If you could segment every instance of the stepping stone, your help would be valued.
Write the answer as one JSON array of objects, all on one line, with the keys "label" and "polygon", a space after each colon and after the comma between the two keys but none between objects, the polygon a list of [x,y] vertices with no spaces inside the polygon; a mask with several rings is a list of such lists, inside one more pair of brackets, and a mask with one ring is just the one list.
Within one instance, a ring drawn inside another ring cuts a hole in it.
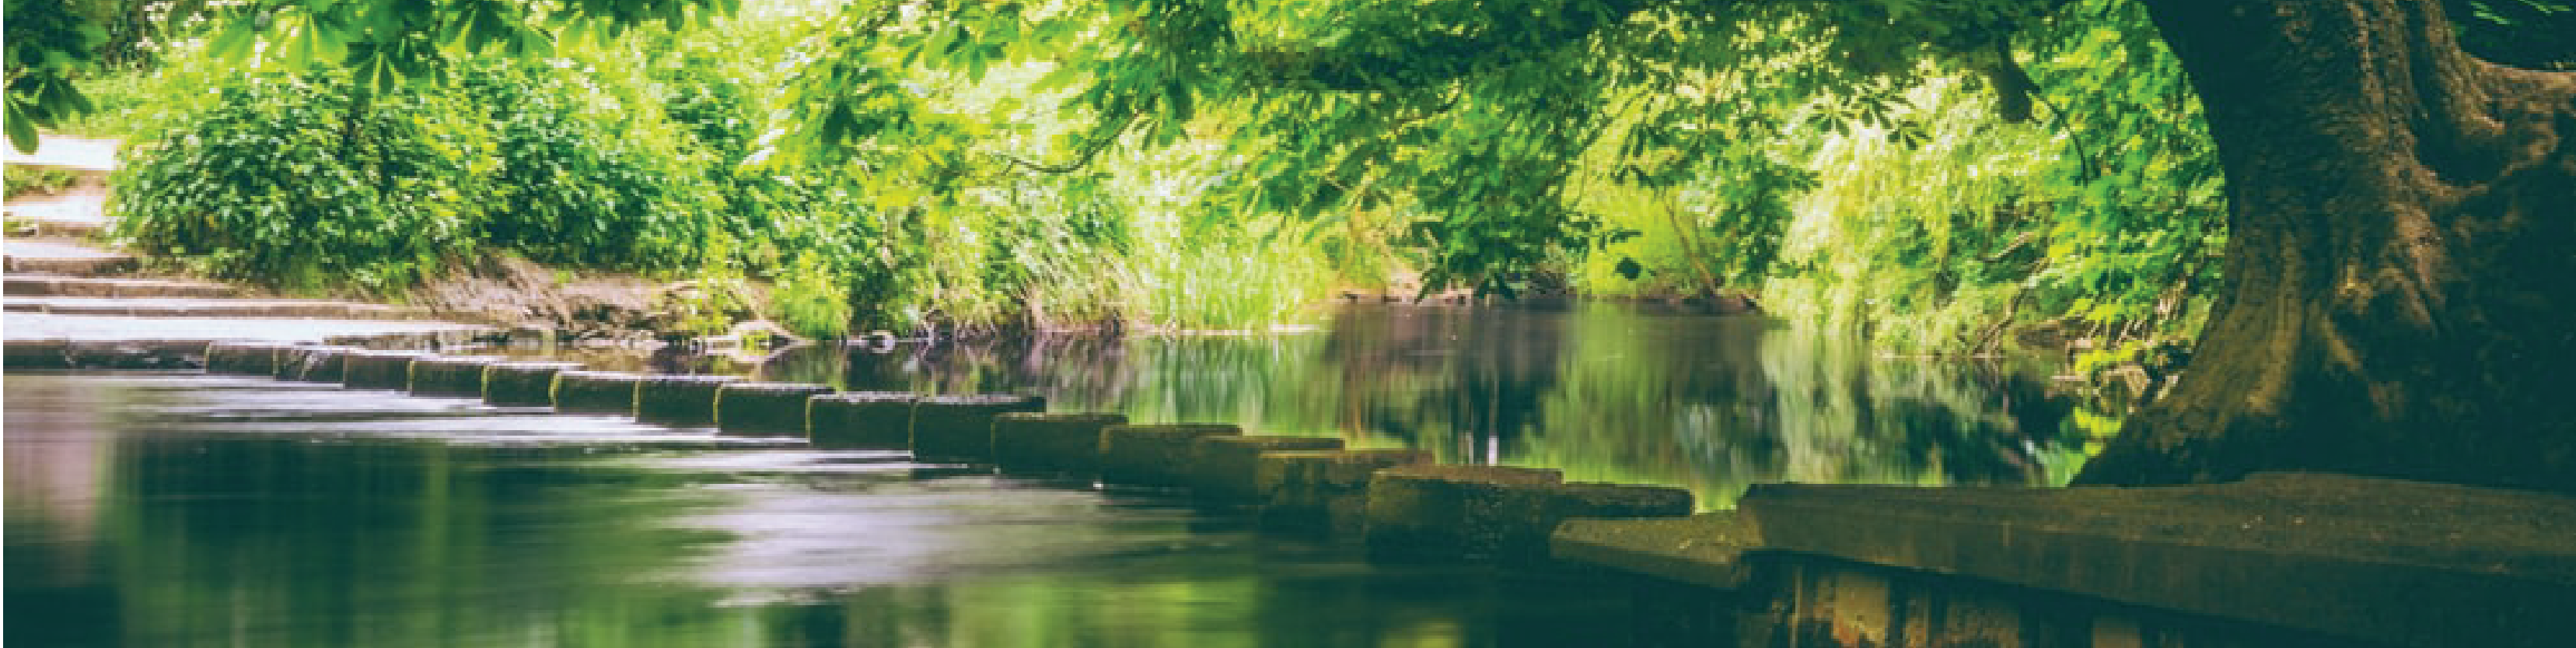
[{"label": "stepping stone", "polygon": [[648,376],[638,384],[634,416],[641,423],[675,426],[711,426],[715,424],[715,399],[724,384],[745,380],[739,376],[707,375],[656,375]]},{"label": "stepping stone", "polygon": [[239,296],[243,291],[240,287],[218,283],[170,280],[83,277],[44,275],[13,275],[5,276],[5,295],[14,297],[159,298],[231,298]]},{"label": "stepping stone", "polygon": [[715,403],[715,423],[721,431],[734,434],[800,436],[808,436],[807,412],[810,397],[834,393],[833,387],[816,384],[761,382],[733,382],[720,386]]},{"label": "stepping stone", "polygon": [[920,396],[907,392],[850,392],[811,397],[808,402],[809,439],[816,447],[831,448],[909,449],[911,445],[911,420]]}]

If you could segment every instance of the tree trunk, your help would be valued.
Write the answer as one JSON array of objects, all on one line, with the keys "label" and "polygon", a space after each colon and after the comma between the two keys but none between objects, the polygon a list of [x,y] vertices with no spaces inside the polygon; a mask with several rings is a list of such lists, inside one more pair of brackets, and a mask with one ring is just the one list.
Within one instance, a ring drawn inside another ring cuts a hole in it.
[{"label": "tree trunk", "polygon": [[2436,0],[2149,0],[2152,16],[2201,96],[2226,174],[2231,212],[2226,286],[2185,376],[2169,395],[2140,412],[2076,480],[2087,484],[2148,484],[2226,481],[2260,470],[2328,471],[2576,493],[2576,391],[2559,372],[2576,372],[2576,75],[2506,68],[2474,59],[2459,48]]}]

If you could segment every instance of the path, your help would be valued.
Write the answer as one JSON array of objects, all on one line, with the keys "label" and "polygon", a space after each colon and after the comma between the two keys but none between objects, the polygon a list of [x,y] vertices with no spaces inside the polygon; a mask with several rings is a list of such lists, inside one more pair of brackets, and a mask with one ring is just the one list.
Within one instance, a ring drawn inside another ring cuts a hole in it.
[{"label": "path", "polygon": [[61,194],[9,201],[6,208],[12,227],[0,260],[6,271],[5,297],[0,297],[0,337],[6,339],[8,363],[16,366],[118,364],[146,360],[157,365],[202,362],[192,357],[174,357],[167,351],[218,340],[252,340],[272,342],[321,342],[333,339],[454,335],[484,329],[480,326],[430,320],[425,310],[384,305],[265,297],[239,285],[131,276],[145,267],[138,255],[108,248],[96,239],[106,228],[104,175],[117,168],[117,141],[45,136],[35,154],[7,150],[4,161],[10,165],[40,165],[74,169],[88,176],[80,187]]}]

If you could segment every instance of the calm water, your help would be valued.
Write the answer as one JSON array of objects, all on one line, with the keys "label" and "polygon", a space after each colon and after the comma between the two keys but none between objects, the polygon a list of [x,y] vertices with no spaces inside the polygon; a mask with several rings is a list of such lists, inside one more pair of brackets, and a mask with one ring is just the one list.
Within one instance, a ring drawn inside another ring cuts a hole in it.
[{"label": "calm water", "polygon": [[[812,451],[792,439],[739,438],[588,417],[237,377],[127,373],[6,376],[6,642],[13,646],[1618,646],[1645,631],[1622,594],[1580,581],[1454,568],[1369,565],[1335,549],[1247,533],[1238,517],[1189,507],[1166,494],[1017,480],[968,467],[913,464],[902,454]],[[1448,459],[1560,467],[1577,479],[1689,485],[1712,507],[1752,480],[2050,482],[2070,470],[2084,435],[2033,380],[1989,367],[1876,359],[1750,318],[1679,317],[1591,306],[1571,313],[1368,308],[1345,311],[1325,332],[1259,339],[1042,340],[995,347],[804,350],[753,370],[769,378],[833,383],[847,388],[1043,392],[1060,410],[1111,409],[1145,421],[1234,421],[1267,433],[1340,435],[1359,445],[1428,447]]]}]

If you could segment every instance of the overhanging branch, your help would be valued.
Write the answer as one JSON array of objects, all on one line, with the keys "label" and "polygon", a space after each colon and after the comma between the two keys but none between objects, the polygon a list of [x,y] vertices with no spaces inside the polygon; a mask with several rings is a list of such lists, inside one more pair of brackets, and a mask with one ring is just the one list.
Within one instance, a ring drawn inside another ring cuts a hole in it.
[{"label": "overhanging branch", "polygon": [[1392,15],[1354,29],[1353,34],[1331,48],[1310,50],[1276,50],[1247,52],[1276,79],[1316,83],[1328,89],[1348,91],[1382,91],[1429,87],[1452,81],[1476,72],[1521,63],[1582,40],[1605,27],[1623,22],[1652,4],[1652,0],[1605,0],[1591,3],[1579,0],[1552,6],[1544,2],[1507,2],[1477,3],[1476,24],[1450,27],[1426,26],[1416,15]]}]

